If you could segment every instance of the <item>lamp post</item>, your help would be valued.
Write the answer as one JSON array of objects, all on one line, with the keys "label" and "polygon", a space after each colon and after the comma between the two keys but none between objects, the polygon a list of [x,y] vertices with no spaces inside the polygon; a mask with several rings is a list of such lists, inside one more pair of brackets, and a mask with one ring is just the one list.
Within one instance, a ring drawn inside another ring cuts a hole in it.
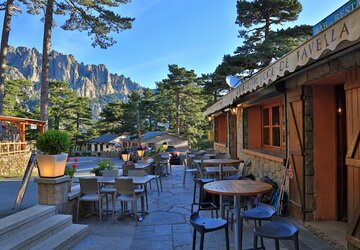
[{"label": "lamp post", "polygon": [[143,157],[145,149],[144,151],[144,148],[141,147],[141,144],[137,149],[137,154],[139,159],[141,160],[142,156]]},{"label": "lamp post", "polygon": [[124,149],[121,154],[122,156],[122,160],[126,163],[130,160],[131,154],[129,150],[125,149]]}]

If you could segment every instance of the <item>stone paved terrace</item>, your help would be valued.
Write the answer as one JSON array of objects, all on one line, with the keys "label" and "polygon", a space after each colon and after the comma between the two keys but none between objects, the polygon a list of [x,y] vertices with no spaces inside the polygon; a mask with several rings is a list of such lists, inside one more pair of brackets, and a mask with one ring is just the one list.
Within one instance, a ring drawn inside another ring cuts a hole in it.
[{"label": "stone paved terrace", "polygon": [[[74,249],[149,249],[191,249],[192,239],[192,230],[189,223],[190,207],[192,200],[193,188],[193,184],[191,175],[188,176],[185,190],[182,185],[183,166],[173,166],[173,173],[163,179],[164,193],[163,191],[159,197],[156,191],[156,186],[154,181],[152,190],[149,190],[149,214],[136,227],[133,218],[124,218],[113,222],[109,219],[100,223],[97,216],[93,216],[86,218],[80,218],[79,223],[90,225],[91,232],[89,236],[78,244]],[[300,226],[300,249],[334,249],[330,244],[322,240],[306,229]],[[225,243],[224,230],[205,234],[205,242],[204,249],[225,249]],[[245,223],[244,238],[244,246],[250,248],[253,241],[252,230],[253,222]],[[293,249],[293,243],[290,241],[281,241],[281,249]],[[229,230],[230,238],[230,247],[234,250],[234,232]],[[268,249],[274,249],[274,242],[270,240],[264,240]],[[209,216],[208,212],[202,212],[202,215]],[[120,207],[119,202],[116,206],[116,211]],[[197,249],[199,248],[199,244],[197,244]],[[199,237],[197,237],[199,243]]]}]

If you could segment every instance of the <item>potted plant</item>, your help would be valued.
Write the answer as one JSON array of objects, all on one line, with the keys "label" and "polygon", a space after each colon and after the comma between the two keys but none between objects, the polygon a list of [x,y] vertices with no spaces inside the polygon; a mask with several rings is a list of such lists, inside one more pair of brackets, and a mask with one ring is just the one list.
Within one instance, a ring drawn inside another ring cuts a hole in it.
[{"label": "potted plant", "polygon": [[36,148],[41,152],[37,156],[38,168],[40,177],[48,177],[53,178],[63,176],[65,171],[66,161],[68,154],[64,152],[68,151],[70,144],[70,140],[68,134],[65,132],[57,130],[50,130],[37,137],[36,142]]},{"label": "potted plant", "polygon": [[110,160],[105,159],[105,160],[100,161],[99,159],[97,162],[97,164],[98,166],[92,169],[90,172],[95,174],[97,176],[102,176],[103,172],[105,169],[112,170],[115,168],[115,163]]}]

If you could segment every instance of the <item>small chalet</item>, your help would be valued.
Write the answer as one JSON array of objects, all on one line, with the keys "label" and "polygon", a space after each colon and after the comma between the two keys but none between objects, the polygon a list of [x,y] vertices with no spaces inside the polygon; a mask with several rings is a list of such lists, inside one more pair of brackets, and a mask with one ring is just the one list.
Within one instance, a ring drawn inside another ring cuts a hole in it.
[{"label": "small chalet", "polygon": [[265,68],[230,92],[207,109],[204,113],[213,123],[214,146],[217,151],[229,153],[232,157],[251,161],[252,171],[258,179],[266,175],[280,183],[283,173],[283,162],[289,161],[288,181],[287,186],[289,197],[289,214],[302,221],[330,221],[347,223],[346,238],[349,249],[360,249],[360,98],[360,9],[358,8],[335,22],[300,46]]},{"label": "small chalet", "polygon": [[[142,135],[141,138],[141,144],[143,147],[145,146],[153,148],[156,147],[161,146],[165,141],[170,147],[170,145],[175,147],[179,151],[184,151],[188,149],[188,140],[185,138],[172,134],[168,132],[160,131],[155,131],[151,132],[148,132]],[[138,139],[136,135],[134,136],[130,136],[126,138],[122,139],[123,145],[123,147],[137,147],[138,145]]]},{"label": "small chalet", "polygon": [[108,152],[117,151],[117,147],[121,147],[121,139],[122,137],[116,134],[107,133],[100,136],[89,141],[88,144],[88,149],[92,152]]}]

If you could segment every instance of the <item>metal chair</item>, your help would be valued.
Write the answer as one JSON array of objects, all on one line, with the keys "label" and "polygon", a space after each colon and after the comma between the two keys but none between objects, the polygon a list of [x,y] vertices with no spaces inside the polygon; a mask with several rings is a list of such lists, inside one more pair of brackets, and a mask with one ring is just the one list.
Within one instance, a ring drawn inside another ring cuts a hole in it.
[{"label": "metal chair", "polygon": [[102,221],[102,198],[104,195],[100,193],[99,187],[98,183],[97,178],[79,178],[80,188],[80,196],[78,197],[77,204],[77,221],[79,217],[79,212],[80,202],[83,201],[89,202],[90,201],[94,202],[98,202],[98,205],[100,217],[100,221]]},{"label": "metal chair", "polygon": [[202,217],[200,217],[198,212],[194,212],[190,217],[190,222],[194,229],[193,234],[193,238],[192,249],[195,250],[196,240],[196,232],[198,232],[201,234],[200,243],[200,250],[202,250],[204,246],[204,237],[205,233],[210,232],[216,231],[221,229],[225,229],[226,247],[227,250],[229,250],[229,242],[228,225],[227,221],[223,219],[217,219]]},{"label": "metal chair", "polygon": [[254,227],[254,249],[257,249],[257,237],[273,239],[275,240],[275,250],[279,250],[279,240],[292,240],[294,243],[295,249],[298,250],[299,248],[298,235],[299,229],[298,225],[294,222],[286,218],[274,217],[273,221],[270,222],[262,226]]},{"label": "metal chair", "polygon": [[[194,206],[198,206],[198,212],[202,210],[211,210],[211,215],[213,216],[214,209],[216,213],[216,217],[218,217],[218,207],[214,202],[213,198],[214,196],[212,194],[212,201],[206,199],[206,194],[204,190],[203,191],[203,186],[206,184],[214,181],[214,179],[196,178],[194,178],[194,186],[193,201],[191,205],[191,212],[192,214],[194,210]],[[199,195],[197,203],[196,201],[196,193],[197,185],[199,185]]]},{"label": "metal chair", "polygon": [[197,168],[193,168],[192,165],[192,160],[190,158],[186,158],[183,160],[184,170],[183,183],[183,187],[185,187],[185,182],[187,173],[189,173],[193,174],[193,175],[198,173],[198,169]]},{"label": "metal chair", "polygon": [[[126,178],[119,179],[121,178],[117,178],[115,179],[116,191],[116,197],[113,201],[113,208],[116,208],[115,207],[115,202],[120,200],[122,213],[124,213],[124,203],[126,203],[131,202],[134,215],[135,219],[135,225],[137,225],[137,218],[138,220],[137,211],[137,199],[141,199],[142,216],[144,217],[145,215],[144,204],[144,189],[135,189],[134,187],[133,180],[130,178]],[[114,209],[113,210],[112,218],[114,221]]]}]

